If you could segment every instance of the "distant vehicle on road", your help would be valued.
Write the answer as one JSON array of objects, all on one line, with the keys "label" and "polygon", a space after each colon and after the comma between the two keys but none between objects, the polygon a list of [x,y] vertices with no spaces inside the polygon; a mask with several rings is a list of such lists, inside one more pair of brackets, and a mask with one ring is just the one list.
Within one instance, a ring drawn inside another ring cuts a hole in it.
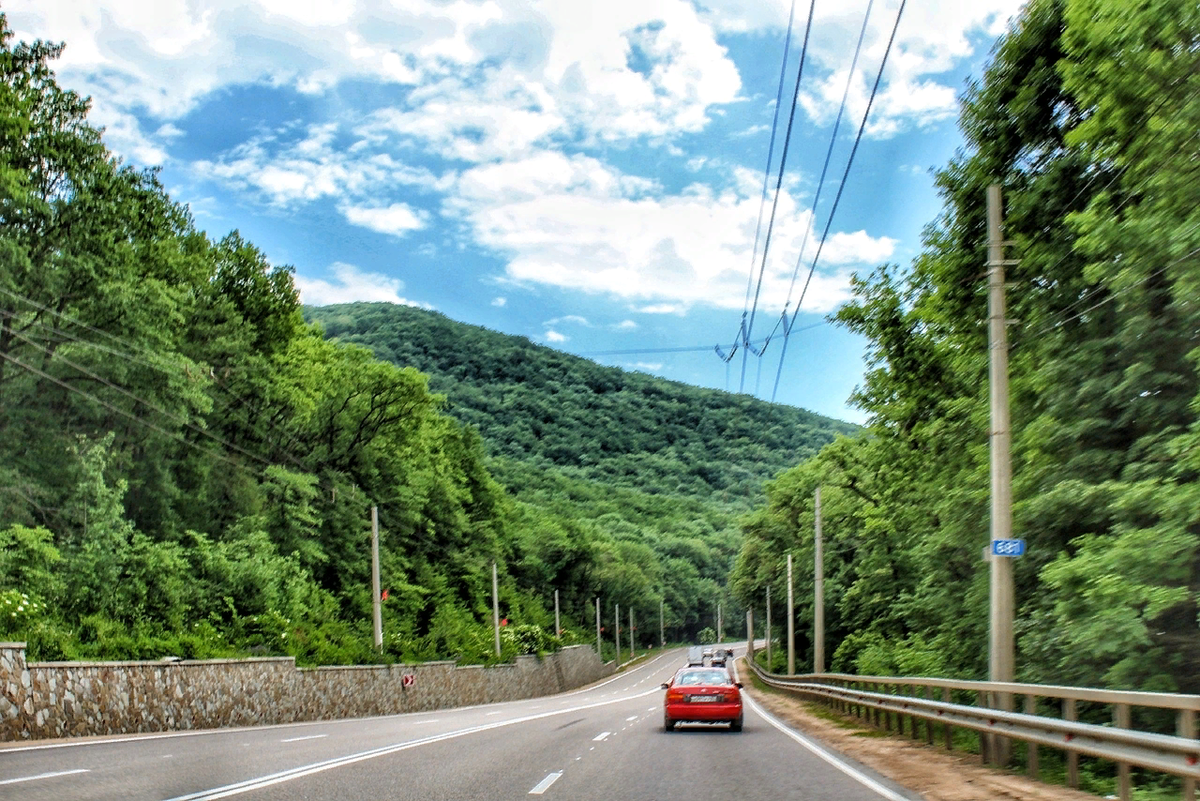
[{"label": "distant vehicle on road", "polygon": [[730,732],[741,732],[743,727],[743,705],[740,693],[741,683],[735,681],[727,669],[710,667],[704,668],[687,667],[679,670],[670,682],[660,685],[666,692],[664,703],[664,731],[672,732],[677,724],[687,722],[710,723],[728,723]]},{"label": "distant vehicle on road", "polygon": [[725,667],[728,656],[730,656],[730,651],[727,649],[718,647],[714,649],[710,662],[711,666],[718,667]]},{"label": "distant vehicle on road", "polygon": [[696,666],[704,666],[704,654],[703,649],[699,646],[691,646],[688,652],[687,663],[689,667]]}]

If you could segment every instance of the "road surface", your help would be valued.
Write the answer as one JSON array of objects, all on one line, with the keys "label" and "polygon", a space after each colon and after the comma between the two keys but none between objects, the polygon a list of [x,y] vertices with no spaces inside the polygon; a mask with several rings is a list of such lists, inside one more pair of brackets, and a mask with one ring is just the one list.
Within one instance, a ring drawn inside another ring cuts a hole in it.
[{"label": "road surface", "polygon": [[744,732],[731,734],[725,726],[684,724],[672,733],[663,732],[661,684],[685,663],[683,648],[645,661],[590,687],[555,696],[490,705],[384,717],[261,727],[44,742],[0,747],[0,799],[42,800],[143,799],[156,801],[335,799],[347,801],[544,798],[589,801],[707,800],[747,797],[809,801],[900,801],[918,796],[792,732],[747,700]]}]

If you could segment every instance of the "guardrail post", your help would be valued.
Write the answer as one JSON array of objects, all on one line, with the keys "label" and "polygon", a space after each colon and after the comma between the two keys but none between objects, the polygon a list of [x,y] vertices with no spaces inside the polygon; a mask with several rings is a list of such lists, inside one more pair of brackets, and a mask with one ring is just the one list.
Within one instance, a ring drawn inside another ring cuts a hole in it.
[{"label": "guardrail post", "polygon": [[[1180,710],[1177,715],[1177,736],[1193,739],[1196,737],[1195,712],[1191,710]],[[1184,778],[1182,785],[1182,795],[1183,801],[1195,801],[1196,779]]]},{"label": "guardrail post", "polygon": [[[1118,790],[1120,801],[1132,801],[1131,769],[1128,763],[1118,762]],[[1118,703],[1114,705],[1114,723],[1118,727],[1127,729],[1131,727],[1131,716],[1129,704]]]},{"label": "guardrail post", "polygon": [[[909,715],[910,727],[910,735],[913,740],[919,739],[919,721],[916,715]],[[907,694],[913,697],[917,697],[917,689],[915,685],[908,685]]]},{"label": "guardrail post", "polygon": [[[979,743],[981,763],[987,765],[989,761],[989,754],[991,742],[991,736],[988,732],[979,731]],[[977,693],[977,707],[981,709],[989,708],[983,690]]]},{"label": "guardrail post", "polygon": [[[1079,785],[1078,760],[1078,753],[1073,751],[1067,751],[1067,778],[1068,786],[1074,789],[1078,789]],[[1063,699],[1063,719],[1067,721],[1077,721],[1077,705],[1075,699]]]},{"label": "guardrail post", "polygon": [[[944,744],[947,751],[952,750],[952,727],[947,721],[944,725]],[[951,701],[951,689],[944,686],[942,696],[943,702],[949,704]]]},{"label": "guardrail post", "polygon": [[[1039,758],[1038,747],[1036,743],[1031,742],[1027,744],[1027,775],[1034,780],[1038,780],[1039,768]],[[1027,693],[1024,698],[1024,713],[1030,715],[1037,715],[1037,703],[1036,696]]]},{"label": "guardrail post", "polygon": [[[934,725],[932,720],[926,718],[925,723],[926,744],[932,747],[934,740],[933,727]],[[932,700],[934,693],[934,688],[931,686],[926,686],[923,697],[927,700]]]}]

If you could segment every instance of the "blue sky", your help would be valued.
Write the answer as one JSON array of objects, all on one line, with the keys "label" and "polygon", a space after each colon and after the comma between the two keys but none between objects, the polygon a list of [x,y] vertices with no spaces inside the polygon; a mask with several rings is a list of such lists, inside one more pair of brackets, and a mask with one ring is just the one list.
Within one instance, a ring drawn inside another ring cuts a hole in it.
[{"label": "blue sky", "polygon": [[[607,363],[693,384],[772,397],[783,339],[778,334],[762,356],[723,362],[711,347],[735,342],[747,303],[747,285],[762,264],[751,260],[791,0],[267,0],[223,2],[20,0],[2,6],[19,38],[67,42],[56,69],[62,83],[93,97],[93,122],[106,127],[106,144],[132,165],[161,167],[164,184],[214,239],[237,228],[275,263],[292,265],[305,303],[377,300],[411,304]],[[846,400],[863,375],[863,341],[821,320],[848,297],[849,275],[887,261],[906,265],[920,248],[920,231],[940,210],[928,168],[944,165],[959,143],[955,98],[1020,5],[1016,0],[931,0],[907,5],[843,197],[788,344],[775,399],[842,419],[863,421]],[[868,1],[818,2],[753,334],[755,340],[770,334],[785,307],[794,311],[899,7],[899,0],[873,0],[859,62],[849,69]],[[821,167],[846,85],[849,98],[819,203],[813,212]],[[797,2],[785,100],[790,98],[809,3]],[[798,257],[810,222],[814,226],[803,262]]]}]

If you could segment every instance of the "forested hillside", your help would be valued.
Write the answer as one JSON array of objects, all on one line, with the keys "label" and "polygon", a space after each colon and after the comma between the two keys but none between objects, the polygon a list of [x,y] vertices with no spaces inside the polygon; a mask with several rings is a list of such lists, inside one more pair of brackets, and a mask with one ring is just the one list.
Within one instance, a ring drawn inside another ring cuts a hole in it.
[{"label": "forested hillside", "polygon": [[[885,265],[854,282],[854,299],[837,313],[837,322],[869,338],[870,370],[853,400],[871,421],[863,436],[841,440],[771,484],[768,503],[749,521],[734,580],[737,596],[760,605],[768,582],[780,599],[785,551],[811,565],[815,488],[822,485],[829,643],[835,670],[986,677],[988,569],[980,554],[989,537],[988,389],[985,190],[993,182],[1004,186],[1008,256],[1020,261],[1007,269],[1016,535],[1028,540],[1028,554],[1016,561],[1018,680],[1200,693],[1197,593],[1200,589],[1200,109],[1200,7],[1192,0],[1131,4],[1106,0],[1033,0],[997,47],[985,76],[965,91],[960,124],[968,145],[937,176],[945,211],[927,228],[923,252],[909,268]],[[800,569],[800,654],[810,660],[812,579]]]},{"label": "forested hillside", "polygon": [[763,481],[815,454],[838,433],[851,433],[857,427],[791,407],[770,404],[749,396],[699,388],[599,364],[514,337],[453,321],[440,314],[406,306],[364,303],[306,309],[306,317],[321,324],[329,338],[369,347],[377,357],[429,374],[431,390],[447,397],[447,412],[479,430],[492,454],[542,467],[558,467],[571,476],[653,493],[692,495],[742,506],[761,494]]},{"label": "forested hillside", "polygon": [[[500,570],[505,656],[555,647],[552,592],[561,590],[566,641],[592,641],[592,599],[602,597],[608,629],[614,602],[647,622],[666,599],[672,636],[692,636],[711,617],[738,545],[733,507],[696,497],[698,489],[725,489],[679,459],[656,473],[638,462],[620,468],[651,476],[646,487],[628,473],[617,488],[548,471],[531,461],[490,462],[476,429],[446,412],[471,407],[436,395],[419,369],[375,359],[363,346],[327,339],[303,318],[290,267],[273,265],[237,232],[211,239],[165,191],[153,171],[140,171],[116,161],[87,119],[89,101],[59,87],[51,70],[61,45],[15,42],[0,13],[0,610],[0,639],[28,641],[30,659],[199,657],[290,653],[306,664],[456,658],[470,662],[493,660],[490,624],[492,561]],[[385,609],[383,654],[371,649],[369,509],[379,507]],[[820,443],[793,437],[769,463],[784,465]],[[490,471],[498,466],[529,502],[513,500]],[[662,494],[668,480],[693,494]],[[545,408],[546,402],[529,395],[522,409]],[[628,441],[620,452],[631,459],[641,445]],[[643,641],[657,635],[657,625],[643,625]]]}]

